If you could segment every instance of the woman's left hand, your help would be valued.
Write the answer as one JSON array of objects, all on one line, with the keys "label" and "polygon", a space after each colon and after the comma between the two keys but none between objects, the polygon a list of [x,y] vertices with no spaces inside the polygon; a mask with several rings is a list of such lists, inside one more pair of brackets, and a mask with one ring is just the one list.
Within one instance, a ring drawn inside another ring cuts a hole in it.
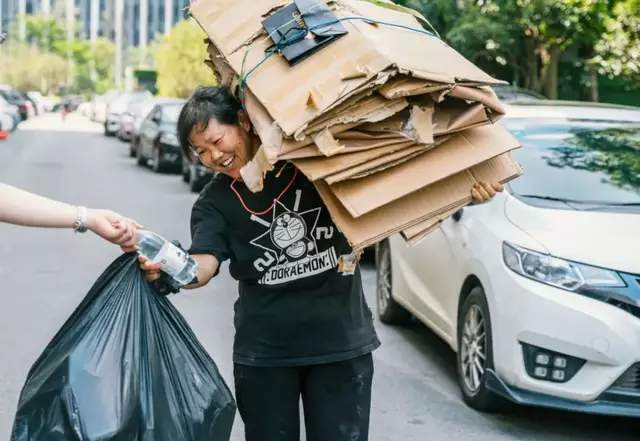
[{"label": "woman's left hand", "polygon": [[136,235],[137,230],[144,227],[135,221],[109,210],[103,210],[89,209],[87,213],[87,223],[88,228],[97,235],[110,242],[120,246],[124,252],[131,252],[136,250],[136,244],[137,240]]},{"label": "woman's left hand", "polygon": [[502,192],[504,188],[503,184],[498,183],[494,183],[490,184],[483,181],[481,181],[473,185],[471,192],[473,203],[482,203],[486,202],[490,200],[494,197],[497,192]]}]

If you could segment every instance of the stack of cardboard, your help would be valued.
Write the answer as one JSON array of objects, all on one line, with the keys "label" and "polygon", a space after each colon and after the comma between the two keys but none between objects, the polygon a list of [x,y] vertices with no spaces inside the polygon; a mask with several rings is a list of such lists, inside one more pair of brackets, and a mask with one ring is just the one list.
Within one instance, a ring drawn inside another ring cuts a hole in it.
[{"label": "stack of cardboard", "polygon": [[[302,27],[329,12],[336,17],[347,33],[293,65],[280,54],[268,55],[273,51],[274,33],[267,35],[262,22],[291,6],[292,0],[199,0],[191,6],[191,14],[208,34],[210,63],[220,83],[239,91],[262,145],[255,157],[241,172],[245,183],[255,191],[260,191],[263,173],[279,160],[290,160],[315,184],[335,222],[355,248],[362,248],[400,231],[411,244],[423,237],[440,221],[471,201],[470,190],[475,181],[506,182],[522,172],[508,153],[519,144],[502,126],[494,124],[505,112],[489,85],[502,83],[483,72],[435,36],[425,34],[417,17],[383,0],[295,0],[296,11],[288,23],[295,21]],[[323,28],[312,28],[306,38],[318,38]]]}]

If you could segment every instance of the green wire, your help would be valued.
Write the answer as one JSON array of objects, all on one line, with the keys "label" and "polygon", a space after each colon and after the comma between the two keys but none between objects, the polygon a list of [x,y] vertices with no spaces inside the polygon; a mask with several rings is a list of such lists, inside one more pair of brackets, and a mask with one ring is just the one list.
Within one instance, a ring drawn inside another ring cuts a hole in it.
[{"label": "green wire", "polygon": [[[422,29],[413,28],[409,26],[366,18],[361,16],[351,16],[349,17],[344,17],[310,27],[307,31],[311,31],[344,21],[361,20],[371,24],[379,24],[387,26],[399,28],[427,35],[431,37],[440,38],[434,28],[435,33]],[[264,58],[245,74],[244,74],[247,55],[250,49],[246,50],[242,61],[239,85],[239,98],[244,108],[244,91],[247,82],[250,75],[273,55],[278,52],[278,47],[267,50]]]}]

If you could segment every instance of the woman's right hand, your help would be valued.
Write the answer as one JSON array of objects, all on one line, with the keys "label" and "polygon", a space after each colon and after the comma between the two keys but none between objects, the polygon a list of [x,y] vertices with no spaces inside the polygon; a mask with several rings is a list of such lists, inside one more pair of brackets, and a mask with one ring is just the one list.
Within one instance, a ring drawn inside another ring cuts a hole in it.
[{"label": "woman's right hand", "polygon": [[145,273],[145,278],[148,282],[152,283],[159,278],[161,273],[160,270],[160,263],[152,263],[145,257],[139,254],[138,258],[139,264],[140,269]]}]

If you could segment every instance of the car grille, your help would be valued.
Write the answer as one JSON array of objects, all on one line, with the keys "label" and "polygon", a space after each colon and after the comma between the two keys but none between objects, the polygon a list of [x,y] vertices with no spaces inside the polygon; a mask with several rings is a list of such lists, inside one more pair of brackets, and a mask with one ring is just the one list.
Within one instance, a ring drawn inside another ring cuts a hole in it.
[{"label": "car grille", "polygon": [[612,388],[630,389],[636,391],[640,392],[640,363],[636,363],[629,368],[613,385]]}]

